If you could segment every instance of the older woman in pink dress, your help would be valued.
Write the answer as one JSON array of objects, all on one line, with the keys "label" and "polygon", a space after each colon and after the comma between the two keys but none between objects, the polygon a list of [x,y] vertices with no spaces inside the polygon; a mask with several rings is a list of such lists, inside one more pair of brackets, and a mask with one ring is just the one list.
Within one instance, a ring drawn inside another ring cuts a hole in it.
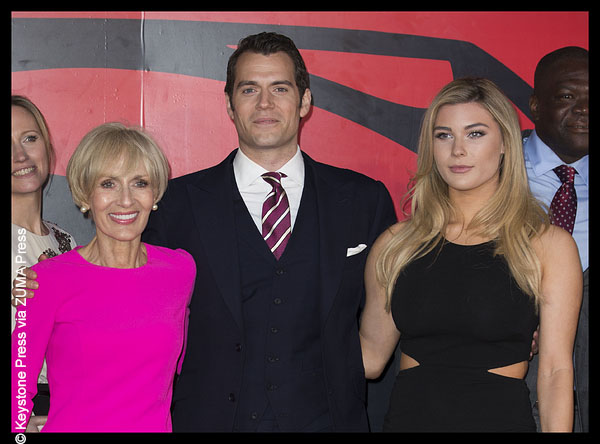
[{"label": "older woman in pink dress", "polygon": [[85,135],[70,161],[67,170],[67,177],[74,201],[84,213],[89,211],[96,225],[96,235],[89,244],[34,265],[39,287],[32,299],[23,299],[17,310],[16,325],[12,339],[12,410],[11,427],[14,432],[25,432],[28,423],[39,370],[45,357],[47,362],[51,404],[44,432],[171,432],[170,405],[173,381],[178,361],[183,354],[188,303],[193,288],[196,270],[192,257],[184,250],[173,250],[141,243],[141,235],[150,214],[166,189],[169,171],[166,159],[156,144],[144,131],[117,124],[104,124]]}]

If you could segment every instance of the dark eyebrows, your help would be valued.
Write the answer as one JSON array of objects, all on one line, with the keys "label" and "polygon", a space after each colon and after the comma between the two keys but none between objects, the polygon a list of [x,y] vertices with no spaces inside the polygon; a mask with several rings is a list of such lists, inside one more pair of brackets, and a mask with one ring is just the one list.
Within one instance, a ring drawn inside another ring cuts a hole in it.
[{"label": "dark eyebrows", "polygon": [[[239,89],[248,86],[257,86],[258,82],[250,80],[245,80],[247,81],[241,81],[236,85],[236,89]],[[272,82],[268,85],[272,86],[281,85],[286,85],[290,87],[294,87],[294,85],[291,81],[287,80],[277,80]]]},{"label": "dark eyebrows", "polygon": [[236,85],[236,89],[237,89],[248,86],[253,86],[257,85],[257,83],[252,81],[241,81]]},{"label": "dark eyebrows", "polygon": [[287,80],[279,80],[281,81],[276,81],[271,83],[271,86],[280,85],[286,85],[290,87],[294,87],[295,86],[291,81]]}]

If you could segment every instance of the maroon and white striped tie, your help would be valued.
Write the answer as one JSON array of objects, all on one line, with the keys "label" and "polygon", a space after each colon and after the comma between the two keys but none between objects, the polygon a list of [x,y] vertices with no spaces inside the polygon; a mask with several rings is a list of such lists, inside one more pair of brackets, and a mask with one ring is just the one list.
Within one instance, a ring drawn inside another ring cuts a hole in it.
[{"label": "maroon and white striped tie", "polygon": [[262,178],[273,187],[263,204],[262,211],[262,235],[274,256],[279,259],[285,248],[291,234],[291,221],[289,203],[287,195],[281,184],[281,178],[286,177],[285,174],[276,172],[269,172],[262,175]]}]

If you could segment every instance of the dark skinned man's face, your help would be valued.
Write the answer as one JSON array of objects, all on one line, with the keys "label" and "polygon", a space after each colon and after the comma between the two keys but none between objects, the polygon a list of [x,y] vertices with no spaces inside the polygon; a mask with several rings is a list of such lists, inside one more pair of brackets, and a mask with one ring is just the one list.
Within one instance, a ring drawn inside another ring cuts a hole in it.
[{"label": "dark skinned man's face", "polygon": [[530,107],[538,136],[547,145],[566,163],[572,163],[589,153],[589,62],[585,60],[573,59],[566,59],[557,62],[549,69],[548,73],[536,87],[536,91],[530,100]]}]

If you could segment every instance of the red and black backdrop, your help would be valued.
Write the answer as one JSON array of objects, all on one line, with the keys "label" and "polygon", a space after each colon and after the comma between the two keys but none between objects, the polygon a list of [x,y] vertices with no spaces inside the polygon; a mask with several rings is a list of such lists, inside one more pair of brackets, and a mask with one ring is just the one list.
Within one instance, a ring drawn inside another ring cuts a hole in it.
[{"label": "red and black backdrop", "polygon": [[88,243],[94,231],[89,221],[83,219],[72,202],[64,176],[68,160],[84,133],[104,122],[115,121],[144,126],[156,138],[167,155],[175,177],[216,164],[238,145],[235,129],[226,112],[224,94],[227,60],[242,37],[263,31],[275,31],[291,36],[305,59],[310,75],[315,107],[302,125],[299,145],[316,160],[359,171],[384,182],[392,194],[400,216],[400,202],[415,166],[418,129],[423,111],[438,90],[452,79],[464,76],[482,76],[492,79],[502,88],[518,110],[523,129],[532,128],[528,107],[535,66],[542,55],[569,44],[588,48],[589,20],[588,12],[329,12],[12,12],[12,93],[29,96],[41,109],[49,123],[57,157],[53,180],[44,200],[44,217],[73,233],[79,243]]}]

